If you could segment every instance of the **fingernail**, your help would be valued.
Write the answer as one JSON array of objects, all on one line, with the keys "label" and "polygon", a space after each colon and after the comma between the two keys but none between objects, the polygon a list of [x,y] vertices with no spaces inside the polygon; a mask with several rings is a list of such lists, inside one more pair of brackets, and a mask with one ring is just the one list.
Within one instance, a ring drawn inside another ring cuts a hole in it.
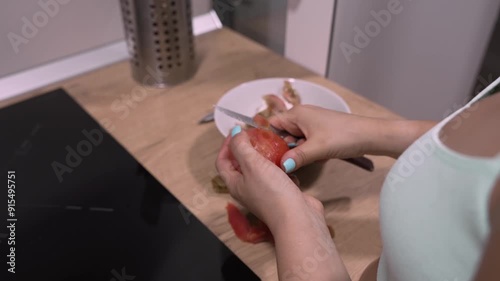
[{"label": "fingernail", "polygon": [[297,147],[297,143],[293,142],[292,143],[288,143],[288,147],[291,148],[293,148]]},{"label": "fingernail", "polygon": [[287,158],[283,163],[284,169],[285,167],[285,172],[288,173],[294,170],[296,166],[296,165],[295,161],[291,158]]},{"label": "fingernail", "polygon": [[231,136],[233,137],[241,132],[242,129],[241,126],[238,125],[234,127],[231,132]]}]

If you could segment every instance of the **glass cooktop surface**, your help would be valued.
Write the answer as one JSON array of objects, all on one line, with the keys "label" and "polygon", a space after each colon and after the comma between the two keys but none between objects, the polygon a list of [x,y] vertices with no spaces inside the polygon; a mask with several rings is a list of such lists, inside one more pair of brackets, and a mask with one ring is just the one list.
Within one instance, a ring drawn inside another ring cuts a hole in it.
[{"label": "glass cooktop surface", "polygon": [[122,281],[141,280],[258,280],[257,276],[248,268],[215,236],[149,173],[63,90],[57,90],[0,110],[0,173],[2,185],[0,196],[1,203],[0,246],[1,280],[69,280],[73,281],[88,280]]}]

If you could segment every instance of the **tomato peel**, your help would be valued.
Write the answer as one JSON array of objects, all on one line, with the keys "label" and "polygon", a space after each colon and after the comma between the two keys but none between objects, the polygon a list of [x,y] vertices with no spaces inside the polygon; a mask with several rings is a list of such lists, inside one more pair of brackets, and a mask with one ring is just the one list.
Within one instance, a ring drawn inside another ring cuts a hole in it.
[{"label": "tomato peel", "polygon": [[257,114],[253,117],[253,121],[261,128],[269,129],[270,128],[270,124],[266,117],[261,114]]},{"label": "tomato peel", "polygon": [[[235,205],[229,203],[226,207],[229,222],[236,236],[242,241],[256,244],[263,242],[273,242],[273,237],[269,229],[266,224],[250,213],[245,216]],[[246,131],[249,137],[250,142],[257,152],[279,167],[282,156],[289,150],[287,143],[272,131],[259,128],[251,128]],[[229,157],[235,169],[241,172],[240,167],[234,156],[230,153]]]},{"label": "tomato peel", "polygon": [[256,218],[254,219],[249,219],[249,217],[244,215],[234,204],[228,202],[226,208],[228,215],[228,220],[236,236],[242,241],[255,244],[263,242],[273,241],[272,235],[268,227],[261,221]]}]

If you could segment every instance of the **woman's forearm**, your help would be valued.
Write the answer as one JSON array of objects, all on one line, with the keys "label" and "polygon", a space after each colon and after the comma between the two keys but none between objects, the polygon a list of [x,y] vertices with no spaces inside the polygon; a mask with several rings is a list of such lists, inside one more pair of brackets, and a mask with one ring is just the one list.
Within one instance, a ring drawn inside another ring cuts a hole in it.
[{"label": "woman's forearm", "polygon": [[294,209],[288,211],[280,220],[271,227],[275,241],[279,280],[350,280],[345,267],[336,249],[325,222],[324,217],[313,210],[305,204],[300,206],[295,205]]},{"label": "woman's forearm", "polygon": [[433,121],[395,120],[386,120],[381,119],[377,120],[373,120],[366,130],[368,130],[366,144],[366,153],[374,155],[384,155],[396,158],[400,156],[412,143],[429,130],[437,123]]}]

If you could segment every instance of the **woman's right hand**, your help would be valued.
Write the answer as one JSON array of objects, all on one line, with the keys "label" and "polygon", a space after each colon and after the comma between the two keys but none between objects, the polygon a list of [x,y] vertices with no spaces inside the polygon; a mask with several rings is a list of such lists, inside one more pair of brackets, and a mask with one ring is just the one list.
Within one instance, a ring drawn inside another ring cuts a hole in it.
[{"label": "woman's right hand", "polygon": [[395,120],[366,117],[357,115],[334,111],[310,105],[299,105],[284,113],[271,117],[270,122],[274,127],[284,130],[293,135],[302,138],[297,142],[298,146],[285,153],[281,162],[284,170],[288,173],[313,162],[335,158],[343,159],[357,157],[367,154],[383,155],[397,157],[412,143],[435,124],[435,122],[423,121]]},{"label": "woman's right hand", "polygon": [[[361,156],[366,153],[368,142],[366,132],[374,121],[370,118],[330,110],[310,105],[299,105],[284,113],[271,117],[270,121],[271,125],[279,129],[284,130],[293,135],[300,138],[297,143],[298,146],[288,151],[282,158],[282,164],[285,171],[290,172],[313,162],[333,158],[349,158]],[[293,160],[293,164],[289,159]]]}]

